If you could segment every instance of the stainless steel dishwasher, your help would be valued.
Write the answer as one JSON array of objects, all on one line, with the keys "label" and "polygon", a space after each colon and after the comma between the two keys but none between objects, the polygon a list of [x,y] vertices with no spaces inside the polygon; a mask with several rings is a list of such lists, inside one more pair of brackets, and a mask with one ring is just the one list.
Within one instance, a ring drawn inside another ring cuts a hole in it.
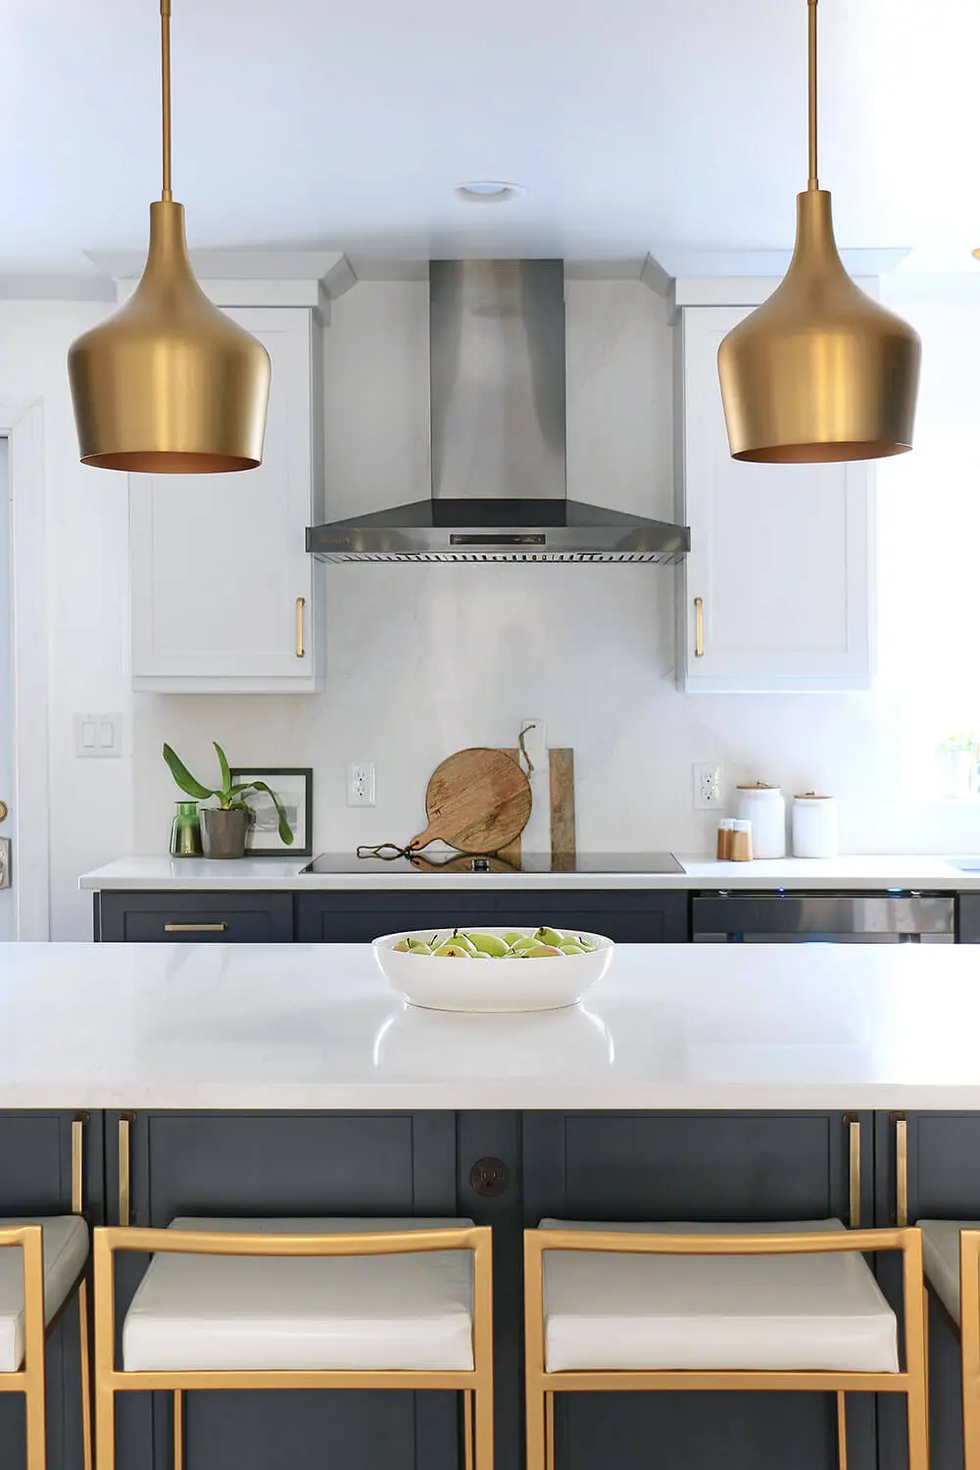
[{"label": "stainless steel dishwasher", "polygon": [[911,891],[891,892],[786,891],[782,892],[698,892],[693,898],[693,937],[695,942],[726,943],[953,943],[955,939],[955,898],[952,894]]}]

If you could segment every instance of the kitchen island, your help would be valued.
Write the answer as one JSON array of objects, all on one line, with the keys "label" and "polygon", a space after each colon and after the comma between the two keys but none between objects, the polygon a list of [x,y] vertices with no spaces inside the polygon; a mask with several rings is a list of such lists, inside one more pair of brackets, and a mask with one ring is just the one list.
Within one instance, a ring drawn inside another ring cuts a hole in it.
[{"label": "kitchen island", "polygon": [[[66,1208],[71,1118],[86,1114],[86,1204],[94,1221],[118,1220],[120,1165],[129,1163],[133,1224],[165,1225],[176,1215],[464,1215],[494,1227],[499,1467],[520,1466],[520,1235],[541,1217],[653,1220],[847,1219],[884,1225],[896,1219],[902,1125],[907,1136],[909,1215],[980,1215],[980,958],[970,946],[621,946],[608,975],[579,1008],[539,1015],[480,1017],[413,1011],[392,994],[363,946],[7,945],[0,953],[0,1212],[53,1211]],[[188,1402],[188,1470],[322,1469],[326,1443],[332,1470],[448,1470],[457,1463],[457,1408],[447,1395],[199,1395]],[[834,1408],[819,1395],[717,1396],[709,1410],[697,1394],[577,1397],[559,1413],[559,1470],[604,1470],[612,1452],[622,1466],[723,1464],[737,1470],[828,1470],[834,1462]],[[171,1463],[169,1404],[140,1394],[120,1405],[120,1463],[128,1470],[162,1470]],[[940,1314],[932,1314],[934,1467],[952,1470],[958,1453],[956,1345]],[[900,1409],[854,1396],[847,1409],[851,1470],[902,1464]],[[70,1329],[56,1336],[69,1407],[50,1464],[76,1470]],[[0,1403],[0,1464],[16,1464],[17,1406]],[[896,1287],[886,1258],[880,1276],[890,1296]],[[123,1273],[120,1307],[136,1283]]]}]

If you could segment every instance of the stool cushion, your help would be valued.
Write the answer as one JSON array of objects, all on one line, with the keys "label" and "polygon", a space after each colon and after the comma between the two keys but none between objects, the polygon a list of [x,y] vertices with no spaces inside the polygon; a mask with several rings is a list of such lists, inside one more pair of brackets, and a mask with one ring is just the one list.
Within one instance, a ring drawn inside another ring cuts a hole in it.
[{"label": "stool cushion", "polygon": [[[125,1317],[122,1348],[125,1371],[374,1370],[472,1370],[472,1251],[459,1250],[413,1254],[291,1258],[155,1254]],[[175,1218],[170,1229],[283,1234],[371,1233],[470,1226],[472,1220],[304,1218],[262,1219]]]},{"label": "stool cushion", "polygon": [[980,1229],[980,1221],[958,1220],[918,1220],[923,1240],[923,1257],[925,1273],[953,1320],[959,1325],[961,1314],[959,1236],[962,1229]]},{"label": "stool cushion", "polygon": [[[551,1251],[544,1254],[545,1365],[548,1371],[622,1369],[898,1371],[897,1321],[860,1253],[756,1256],[667,1256]],[[562,1222],[543,1219],[542,1229],[712,1235],[843,1231],[840,1220],[752,1224]]]},{"label": "stool cushion", "polygon": [[[66,1300],[88,1257],[89,1237],[87,1224],[81,1216],[70,1215],[58,1217],[24,1217],[0,1219],[0,1228],[39,1223],[42,1227],[44,1264],[44,1297],[45,1323],[50,1322]],[[24,1320],[24,1251],[19,1247],[0,1248],[0,1372],[16,1372],[23,1366],[25,1347]]]}]

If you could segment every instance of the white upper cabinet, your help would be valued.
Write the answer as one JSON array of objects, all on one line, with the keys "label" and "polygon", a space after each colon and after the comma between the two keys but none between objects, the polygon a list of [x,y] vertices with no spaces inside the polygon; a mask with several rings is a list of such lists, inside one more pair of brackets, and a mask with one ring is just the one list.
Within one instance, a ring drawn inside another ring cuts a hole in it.
[{"label": "white upper cabinet", "polygon": [[701,306],[682,309],[680,326],[681,440],[681,509],[691,531],[692,547],[679,583],[679,683],[688,692],[766,692],[868,689],[872,670],[872,608],[871,471],[867,464],[771,465],[736,462],[729,454],[716,362],[720,340],[752,308]]},{"label": "white upper cabinet", "polygon": [[204,476],[130,476],[130,524],[132,591],[132,667],[134,688],[162,692],[312,692],[321,686],[323,651],[321,568],[305,550],[305,527],[322,519],[322,445],[320,441],[322,337],[315,311],[304,307],[242,307],[227,313],[267,346],[273,365],[263,464],[252,471]]}]

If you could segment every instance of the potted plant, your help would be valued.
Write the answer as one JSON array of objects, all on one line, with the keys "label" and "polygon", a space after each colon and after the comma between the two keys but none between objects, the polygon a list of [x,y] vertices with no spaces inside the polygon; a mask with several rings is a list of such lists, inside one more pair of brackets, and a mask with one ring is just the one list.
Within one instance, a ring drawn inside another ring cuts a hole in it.
[{"label": "potted plant", "polygon": [[211,790],[195,779],[170,746],[164,743],[163,756],[179,788],[200,802],[217,796],[219,805],[200,809],[202,849],[205,857],[226,859],[244,857],[247,832],[253,816],[244,797],[251,791],[264,791],[274,803],[278,816],[279,838],[287,845],[293,843],[293,835],[280,799],[264,781],[233,784],[228,761],[221,746],[213,741],[219,764],[221,785]]}]

